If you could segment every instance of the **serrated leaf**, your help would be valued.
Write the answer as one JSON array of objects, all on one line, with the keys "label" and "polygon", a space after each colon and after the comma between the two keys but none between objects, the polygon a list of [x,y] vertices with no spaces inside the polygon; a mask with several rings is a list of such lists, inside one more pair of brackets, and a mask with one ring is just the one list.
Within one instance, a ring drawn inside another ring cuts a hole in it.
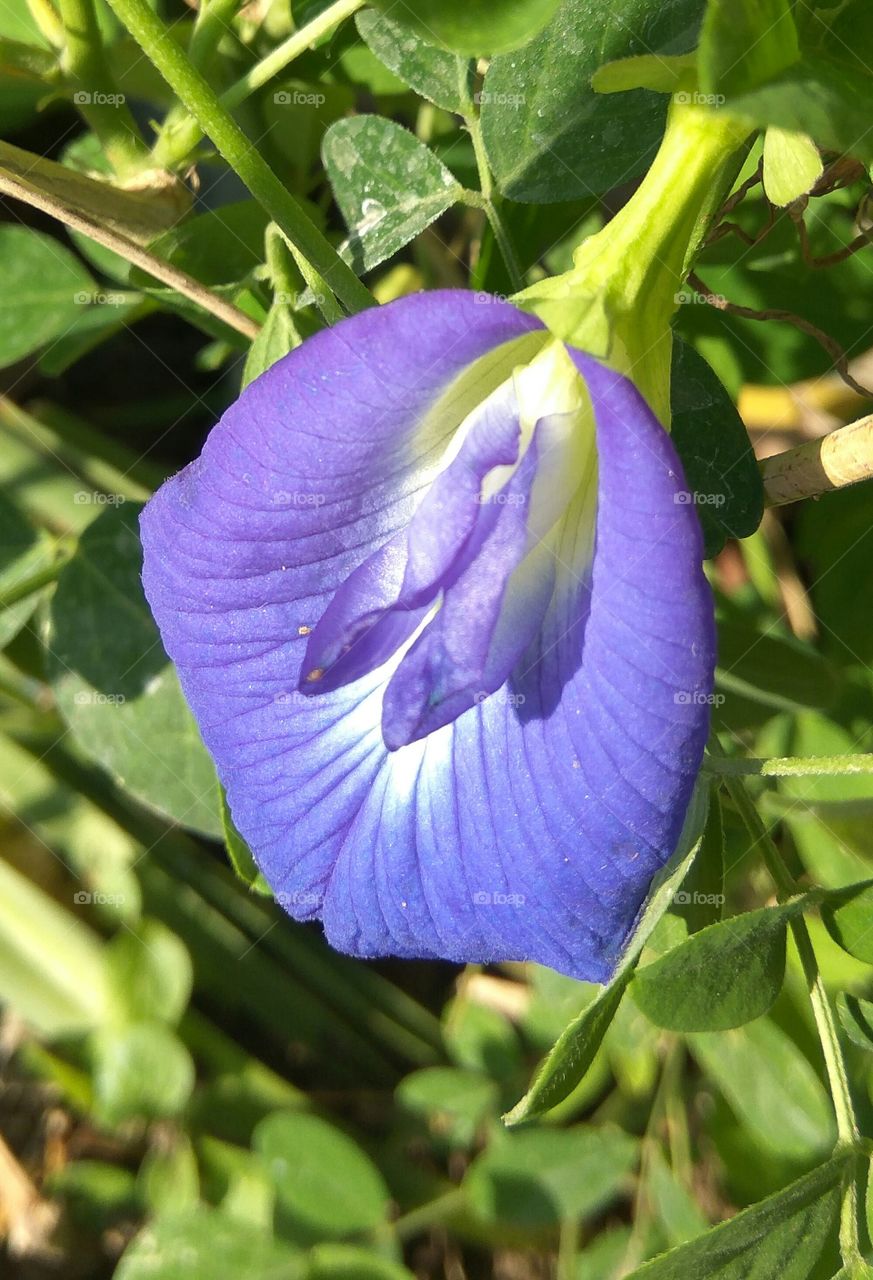
[{"label": "serrated leaf", "polygon": [[689,497],[693,499],[703,529],[706,555],[711,558],[722,549],[727,539],[749,536],[760,524],[764,507],[763,483],[747,431],[728,392],[707,362],[688,344],[677,338],[674,344],[671,381],[672,426],[671,434],[685,469]]},{"label": "serrated leaf", "polygon": [[642,171],[652,158],[663,129],[667,100],[641,89],[614,97],[597,94],[589,83],[592,74],[605,63],[633,55],[688,52],[695,46],[703,0],[677,0],[669,5],[653,6],[646,0],[615,0],[607,5],[597,0],[563,0],[552,21],[531,43],[517,53],[494,59],[486,75],[481,96],[484,141],[494,175],[502,191],[516,202],[548,202],[587,198],[627,181]]},{"label": "serrated leaf", "polygon": [[460,90],[462,79],[466,77],[465,64],[454,54],[426,41],[413,29],[376,10],[367,9],[356,16],[356,23],[359,33],[373,53],[403,81],[423,97],[448,111],[461,113],[465,105]]},{"label": "serrated leaf", "polygon": [[6,367],[44,346],[67,331],[79,319],[95,288],[92,276],[70,250],[54,238],[23,226],[3,225],[0,229],[0,271],[4,284],[3,306],[0,310],[0,367]]},{"label": "serrated leaf", "polygon": [[642,949],[658,922],[671,905],[700,848],[709,805],[709,790],[706,784],[699,783],[695,790],[675,853],[651,888],[634,933],[629,941],[610,981],[595,998],[566,1028],[538,1070],[531,1087],[522,1099],[503,1118],[509,1126],[536,1118],[556,1106],[572,1093],[589,1068],[620,1003]]},{"label": "serrated leaf", "polygon": [[105,511],[82,535],[76,553],[61,573],[51,602],[46,671],[60,709],[80,747],[107,770],[122,788],[156,811],[191,828],[213,835],[221,834],[218,786],[213,766],[165,652],[143,594],[140,580],[141,554],[137,526],[139,504],[124,503]]},{"label": "serrated leaf", "polygon": [[784,979],[786,956],[786,932],[790,918],[802,909],[799,900],[779,907],[764,908],[712,924],[692,936],[664,956],[637,970],[630,990],[637,1005],[657,1026],[676,1031],[690,1032],[726,1030],[747,1023],[767,1012],[778,996]]},{"label": "serrated leaf", "polygon": [[367,271],[393,255],[457,201],[461,187],[440,160],[408,130],[384,118],[370,115],[340,120],[326,132],[322,146],[323,160],[335,197],[350,232],[347,248],[357,271]]},{"label": "serrated leaf", "polygon": [[831,1232],[838,1213],[841,1181],[851,1156],[841,1155],[827,1162],[774,1195],[746,1209],[702,1235],[633,1271],[630,1280],[726,1280],[807,1280]]},{"label": "serrated leaf", "polygon": [[559,0],[417,0],[414,8],[406,4],[398,5],[395,0],[373,0],[376,9],[389,12],[424,39],[434,41],[457,53],[479,56],[505,52],[527,43],[551,19]]}]

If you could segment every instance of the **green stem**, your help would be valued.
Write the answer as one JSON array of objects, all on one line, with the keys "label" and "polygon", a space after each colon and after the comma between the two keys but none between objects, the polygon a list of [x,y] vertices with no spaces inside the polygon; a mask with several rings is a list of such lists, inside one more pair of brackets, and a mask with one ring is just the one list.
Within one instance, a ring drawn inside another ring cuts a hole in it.
[{"label": "green stem", "polygon": [[[334,0],[326,9],[292,35],[230,86],[220,97],[221,105],[228,110],[238,106],[257,90],[286,68],[313,44],[362,7],[367,0]],[[177,169],[183,166],[205,132],[201,122],[190,115],[180,120],[178,112],[171,112],[154,149],[155,164],[160,168]],[[202,64],[199,60],[200,48],[206,47],[206,36],[201,36],[198,49],[198,32],[196,27],[189,51],[190,62],[198,69]],[[231,0],[214,0],[207,11],[217,7],[231,9]],[[240,0],[232,0],[233,8]]]},{"label": "green stem", "polygon": [[465,1207],[467,1200],[466,1194],[461,1188],[455,1188],[398,1218],[393,1225],[396,1237],[400,1240],[407,1240],[444,1221]]},{"label": "green stem", "polygon": [[765,758],[714,758],[710,755],[704,759],[704,771],[717,775],[770,777],[845,776],[873,774],[873,754],[860,753],[841,756]]},{"label": "green stem", "polygon": [[228,31],[230,21],[241,6],[242,0],[207,0],[199,10],[188,49],[188,55],[192,64],[200,70],[209,63],[223,36]]},{"label": "green stem", "polygon": [[[458,76],[462,107],[465,121],[472,143],[477,166],[482,201],[466,201],[484,210],[511,281],[513,290],[517,292],[523,288],[524,280],[516,254],[509,235],[499,211],[500,197],[495,188],[484,144],[479,116],[469,97],[467,86],[467,63],[459,59]],[[466,197],[477,193],[465,193]]]},{"label": "green stem", "polygon": [[116,173],[122,175],[142,170],[148,160],[148,153],[123,94],[118,91],[106,57],[93,0],[59,0],[59,8],[64,27],[65,39],[62,64],[68,83],[74,90],[73,101],[102,144],[105,153]]},{"label": "green stem", "polygon": [[[828,1077],[837,1125],[838,1148],[858,1148],[859,1133],[845,1063],[833,1010],[822,979],[814,949],[804,918],[800,915],[792,918],[790,924],[807,983],[816,1026]],[[781,899],[793,897],[800,890],[784,863],[780,852],[763,822],[740,777],[724,774],[724,784],[749,832],[759,848]],[[841,1209],[840,1240],[843,1262],[848,1265],[861,1259],[857,1195],[852,1166],[844,1185]],[[709,752],[721,760],[725,758],[720,744],[713,738]]]},{"label": "green stem", "polygon": [[214,91],[175,43],[164,25],[145,0],[109,0],[113,10],[179,98],[214,142],[217,149],[288,239],[319,273],[351,313],[374,304],[372,296],[352,270],[339,256],[222,105]]},{"label": "green stem", "polygon": [[76,544],[74,539],[59,541],[56,546],[56,555],[53,561],[28,575],[0,594],[0,611],[7,609],[25,599],[49,584],[56,581],[62,570],[74,553]]}]

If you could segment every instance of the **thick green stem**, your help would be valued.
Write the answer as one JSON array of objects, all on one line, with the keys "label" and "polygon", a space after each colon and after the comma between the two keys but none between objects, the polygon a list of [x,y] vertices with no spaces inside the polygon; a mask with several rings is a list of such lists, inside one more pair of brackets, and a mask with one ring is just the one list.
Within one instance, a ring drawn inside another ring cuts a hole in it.
[{"label": "thick green stem", "polygon": [[[221,94],[220,102],[225,109],[231,110],[285,69],[313,44],[362,7],[367,0],[336,0],[311,21],[293,34]],[[182,119],[178,110],[170,113],[154,149],[156,166],[173,170],[183,167],[205,131],[199,120],[189,115]],[[195,48],[199,32],[195,29],[188,55],[193,66],[200,67],[199,50]],[[214,0],[208,8],[230,7],[230,0]],[[201,36],[200,45],[205,46],[207,37]],[[234,8],[240,0],[233,0]]]},{"label": "thick green stem", "polygon": [[59,8],[64,27],[65,41],[62,62],[64,73],[73,92],[73,101],[102,144],[105,153],[115,172],[121,176],[143,169],[148,161],[148,152],[140,136],[124,96],[118,90],[105,55],[93,0],[59,0]]},{"label": "thick green stem", "polygon": [[166,28],[145,0],[110,0],[110,4],[121,21],[202,128],[212,139],[217,149],[288,239],[318,272],[350,312],[358,311],[374,303],[372,296],[352,270],[339,256],[222,105],[214,91],[175,43]]},{"label": "thick green stem", "polygon": [[[858,1148],[859,1131],[834,1013],[821,977],[813,945],[804,918],[798,914],[790,924],[809,990],[811,1003],[831,1091],[840,1148]],[[783,862],[781,854],[763,822],[740,777],[724,774],[724,784],[746,827],[758,846],[777,889],[780,899],[790,898],[800,890]],[[860,1259],[860,1235],[854,1169],[850,1166],[844,1186],[841,1210],[840,1241],[843,1260],[847,1265]],[[725,759],[720,745],[714,739],[710,745],[710,753],[717,758]]]},{"label": "thick green stem", "polygon": [[847,776],[873,774],[873,754],[849,754],[844,756],[820,757],[748,758],[715,758],[709,755],[704,761],[704,769],[708,772],[719,775],[772,777],[835,776]]}]

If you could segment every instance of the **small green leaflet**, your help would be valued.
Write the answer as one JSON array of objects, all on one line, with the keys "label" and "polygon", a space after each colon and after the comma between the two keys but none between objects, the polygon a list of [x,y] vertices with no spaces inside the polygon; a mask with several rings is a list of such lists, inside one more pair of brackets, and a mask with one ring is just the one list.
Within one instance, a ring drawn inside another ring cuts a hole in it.
[{"label": "small green leaflet", "polygon": [[631,988],[635,1002],[652,1022],[667,1029],[685,1032],[726,1030],[750,1021],[767,1012],[779,994],[784,978],[786,955],[786,932],[790,918],[802,911],[807,899],[798,899],[790,903],[749,912],[710,925],[653,962],[637,970]]},{"label": "small green leaflet", "polygon": [[89,272],[65,245],[55,238],[22,226],[4,224],[0,229],[0,268],[4,283],[3,307],[0,311],[0,368],[7,367],[58,338],[75,325],[95,296],[96,285]]},{"label": "small green leaflet", "polygon": [[559,0],[416,0],[415,6],[399,4],[394,0],[374,0],[375,9],[389,13],[425,40],[442,45],[454,52],[478,56],[506,52],[527,43],[552,18]]},{"label": "small green leaflet", "polygon": [[350,232],[346,250],[357,271],[366,271],[388,259],[455,203],[461,192],[459,184],[438,158],[408,130],[382,117],[367,115],[340,120],[330,127],[323,140],[322,157],[337,202]]},{"label": "small green leaflet", "polygon": [[357,16],[356,23],[359,33],[373,53],[401,79],[419,94],[448,111],[462,113],[467,104],[465,94],[462,98],[461,86],[466,80],[466,63],[456,55],[427,42],[413,29],[376,10],[366,9]]}]

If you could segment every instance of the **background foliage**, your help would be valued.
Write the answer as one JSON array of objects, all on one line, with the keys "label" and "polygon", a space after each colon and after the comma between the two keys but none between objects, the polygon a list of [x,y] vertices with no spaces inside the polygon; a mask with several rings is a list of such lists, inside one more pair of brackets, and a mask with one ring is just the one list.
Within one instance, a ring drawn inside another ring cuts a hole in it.
[{"label": "background foliage", "polygon": [[[0,815],[0,1060],[0,1224],[8,1276],[147,1280],[400,1280],[421,1277],[572,1280],[870,1276],[864,1207],[873,1049],[873,774],[862,759],[851,774],[831,759],[873,751],[870,483],[766,516],[755,458],[860,416],[873,375],[869,220],[873,23],[864,1],[710,0],[429,0],[416,6],[348,0],[203,0],[198,11],[175,0],[4,0],[0,7],[0,281]],[[156,485],[190,458],[238,388],[328,322],[374,298],[448,285],[501,294],[569,266],[574,247],[618,209],[655,154],[675,73],[697,46],[698,91],[713,109],[739,110],[762,129],[680,304],[674,365],[674,432],[702,518],[721,631],[713,750],[681,843],[613,983],[599,990],[534,967],[355,963],[326,949],[317,928],[294,925],[267,894],[237,833],[141,593],[137,513]],[[832,763],[803,769],[754,761],[826,756]],[[847,355],[856,391],[830,371]]]}]

